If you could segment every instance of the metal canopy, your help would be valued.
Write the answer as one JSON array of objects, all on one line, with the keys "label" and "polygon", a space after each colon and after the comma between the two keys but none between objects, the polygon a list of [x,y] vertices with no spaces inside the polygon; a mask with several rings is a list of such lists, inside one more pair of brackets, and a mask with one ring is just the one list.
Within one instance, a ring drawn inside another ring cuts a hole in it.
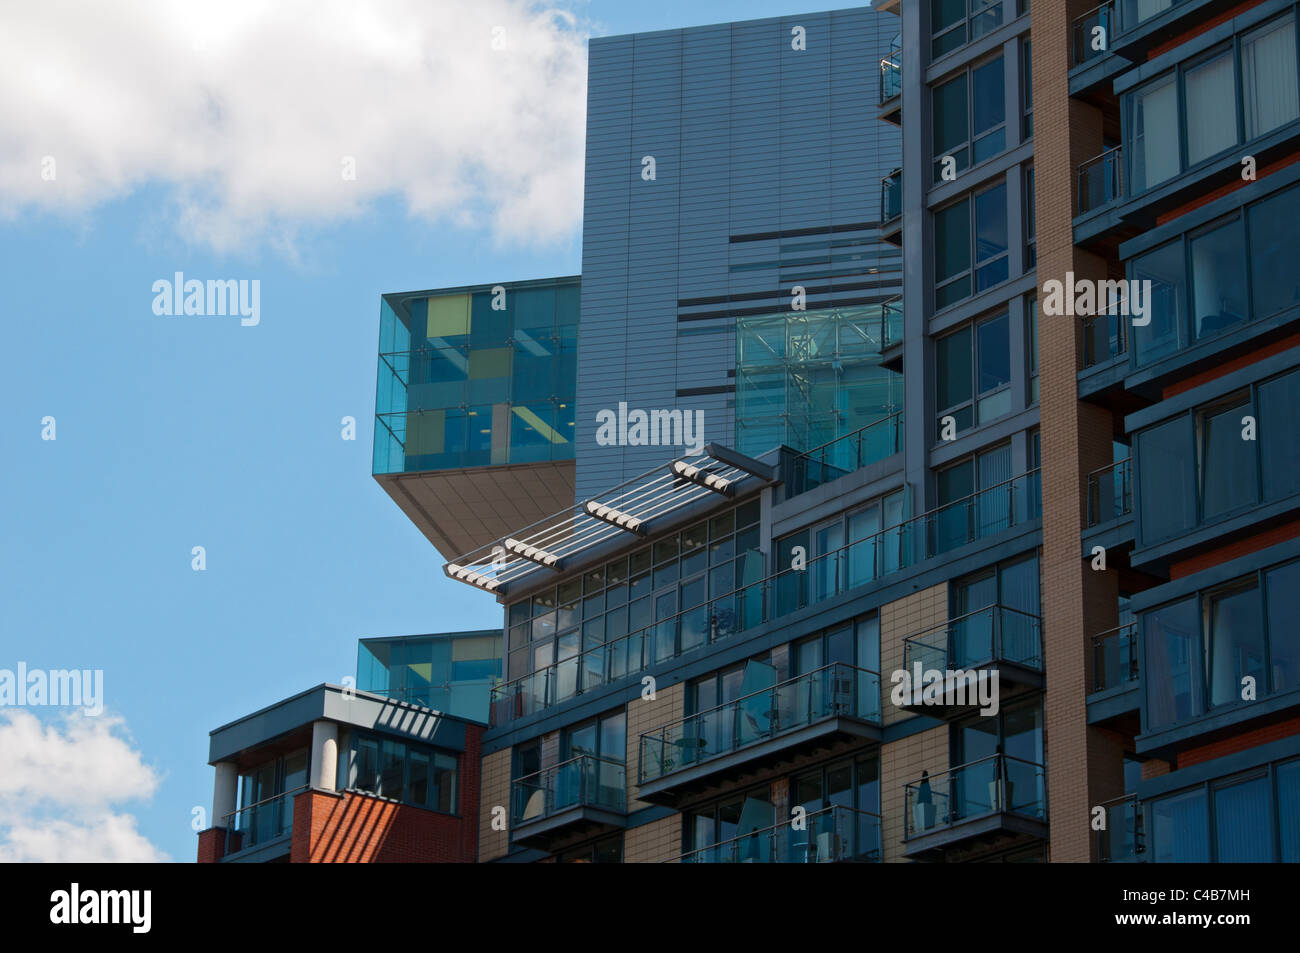
[{"label": "metal canopy", "polygon": [[655,522],[695,502],[732,498],[742,489],[772,484],[776,479],[776,468],[710,443],[702,454],[680,458],[646,472],[594,499],[589,499],[444,564],[444,571],[449,577],[500,595],[512,584],[540,572],[558,573],[597,547],[621,536],[630,541],[650,533]]}]

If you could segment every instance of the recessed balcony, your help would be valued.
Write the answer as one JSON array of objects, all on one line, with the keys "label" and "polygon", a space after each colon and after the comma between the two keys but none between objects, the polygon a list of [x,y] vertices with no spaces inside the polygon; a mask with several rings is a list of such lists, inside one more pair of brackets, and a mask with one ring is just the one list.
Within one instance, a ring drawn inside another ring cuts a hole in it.
[{"label": "recessed balcony", "polygon": [[880,861],[880,819],[878,815],[844,806],[832,806],[780,824],[746,833],[712,845],[681,854],[674,862],[697,864],[737,863],[871,863]]},{"label": "recessed balcony", "polygon": [[742,697],[721,706],[692,715],[640,736],[639,799],[652,802],[674,804],[683,796],[751,771],[765,761],[786,761],[839,742],[880,741],[880,675],[842,663],[835,663]]},{"label": "recessed balcony", "polygon": [[1138,636],[1136,623],[1129,622],[1093,636],[1093,679],[1087,699],[1088,722],[1133,734],[1140,730],[1138,715],[1140,706]]},{"label": "recessed balcony", "polygon": [[901,49],[896,49],[880,60],[880,72],[879,95],[880,112],[878,118],[901,127],[902,55]]},{"label": "recessed balcony", "polygon": [[898,169],[882,179],[880,204],[881,212],[881,239],[901,248],[902,243],[902,170]]},{"label": "recessed balcony", "polygon": [[1135,795],[1129,794],[1099,805],[1104,809],[1105,827],[1097,833],[1098,861],[1105,863],[1138,863],[1146,861],[1144,824],[1142,808]]},{"label": "recessed balcony", "polygon": [[590,755],[583,755],[513,781],[511,787],[513,841],[516,845],[546,849],[561,841],[572,840],[620,829],[626,825],[626,770],[624,764]]},{"label": "recessed balcony", "polygon": [[1045,771],[1042,765],[1003,754],[996,754],[932,776],[925,775],[905,785],[905,855],[914,858],[936,859],[945,853],[974,847],[990,841],[1008,837],[1025,840],[1045,840],[1048,834],[1045,780]]}]

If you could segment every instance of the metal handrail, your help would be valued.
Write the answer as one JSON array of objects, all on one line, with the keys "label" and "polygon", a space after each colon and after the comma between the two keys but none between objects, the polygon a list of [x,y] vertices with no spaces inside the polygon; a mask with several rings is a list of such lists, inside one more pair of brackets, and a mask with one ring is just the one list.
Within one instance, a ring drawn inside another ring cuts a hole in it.
[{"label": "metal handrail", "polygon": [[[734,848],[766,838],[773,842],[769,845],[768,856],[775,857],[777,853],[775,846],[776,837],[787,829],[793,830],[793,819],[762,828],[721,841],[709,846],[686,851],[664,862],[690,863],[692,858],[714,854],[723,855],[727,848],[733,848],[728,852],[734,857],[738,852]],[[846,813],[852,815],[850,819],[856,821],[863,819],[875,822],[877,833],[882,819],[879,814],[843,805],[833,805],[805,814],[802,819],[807,826],[803,830],[811,833],[817,821],[827,816],[834,818],[837,814]],[[877,847],[869,853],[879,854],[878,838]],[[855,848],[851,856],[859,856]]]}]

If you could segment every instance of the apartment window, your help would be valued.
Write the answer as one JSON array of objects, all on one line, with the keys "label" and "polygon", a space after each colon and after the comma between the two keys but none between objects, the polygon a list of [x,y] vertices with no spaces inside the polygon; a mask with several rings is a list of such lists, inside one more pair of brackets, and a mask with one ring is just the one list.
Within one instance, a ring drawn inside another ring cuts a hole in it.
[{"label": "apartment window", "polygon": [[936,255],[936,311],[1006,280],[1009,273],[1005,182],[971,196],[935,213]]},{"label": "apartment window", "polygon": [[1179,170],[1178,150],[1171,146],[1178,142],[1179,124],[1177,101],[1177,88],[1174,75],[1170,74],[1130,94],[1131,161],[1131,177],[1134,193],[1139,193],[1176,175]]},{"label": "apartment window", "polygon": [[1191,257],[1193,332],[1195,340],[1218,335],[1246,321],[1248,314],[1244,226],[1240,214],[1191,236],[1189,241]]},{"label": "apartment window", "polygon": [[1300,607],[1300,561],[1292,561],[1255,572],[1201,593],[1160,606],[1141,614],[1147,685],[1146,724],[1151,730],[1195,719],[1212,708],[1242,705],[1242,679],[1253,677],[1259,698],[1300,687],[1300,640],[1292,623]]},{"label": "apartment window", "polygon": [[[534,596],[511,605],[508,610],[508,679],[525,681],[522,704],[528,711],[549,705],[727,635],[753,622],[760,615],[762,594],[755,585],[763,577],[764,561],[760,548],[759,503],[753,500]],[[532,673],[543,673],[542,678],[526,679]]]},{"label": "apartment window", "polygon": [[1036,267],[1036,210],[1035,187],[1035,174],[1033,166],[1029,166],[1025,171],[1025,214],[1024,231],[1026,238],[1025,270]]},{"label": "apartment window", "polygon": [[935,181],[941,181],[945,157],[951,157],[958,172],[1002,152],[1006,144],[1003,58],[999,56],[961,72],[954,79],[933,88],[933,137],[935,153]]},{"label": "apartment window", "polygon": [[1151,281],[1150,322],[1143,326],[1133,325],[1132,330],[1133,349],[1139,367],[1174,353],[1186,344],[1182,330],[1185,324],[1184,289],[1186,285],[1185,246],[1181,238],[1153,250],[1132,261],[1130,273],[1133,280]]},{"label": "apartment window", "polygon": [[1029,383],[1029,399],[1031,404],[1039,402],[1039,369],[1038,346],[1039,315],[1037,297],[1031,297],[1026,301],[1027,325],[1027,331],[1026,335]]},{"label": "apartment window", "polygon": [[937,428],[942,440],[943,417],[952,416],[956,421],[956,430],[960,432],[1004,415],[1011,410],[1009,324],[1009,316],[1005,313],[963,328],[936,341],[936,404],[942,408],[937,415]]},{"label": "apartment window", "polygon": [[[1126,141],[1132,190],[1135,195],[1172,178],[1175,174],[1236,148],[1243,132],[1248,143],[1300,117],[1300,79],[1297,75],[1294,14],[1287,14],[1226,45],[1145,84],[1126,97]],[[1240,90],[1235,76],[1241,75]]]},{"label": "apartment window", "polygon": [[1256,456],[1253,448],[1246,446],[1242,439],[1243,418],[1251,413],[1249,392],[1232,396],[1215,405],[1199,410],[1196,418],[1197,458],[1202,520],[1209,520],[1258,502]]},{"label": "apartment window", "polygon": [[961,47],[1000,26],[1002,22],[1002,0],[931,0],[932,57],[936,58]]},{"label": "apartment window", "polygon": [[1290,373],[1263,383],[1258,387],[1259,421],[1263,433],[1259,434],[1260,468],[1263,476],[1262,487],[1265,500],[1278,499],[1300,492],[1300,430],[1296,427],[1293,416],[1296,408],[1300,406],[1300,373]]},{"label": "apartment window", "polygon": [[1300,185],[1288,189],[1255,204],[1248,209],[1251,274],[1253,301],[1252,318],[1264,318],[1300,304],[1300,273],[1294,268],[1295,254],[1294,239],[1296,223],[1300,221]]},{"label": "apartment window", "polygon": [[1265,665],[1266,648],[1261,615],[1262,605],[1256,582],[1253,578],[1243,583],[1207,594],[1205,662],[1207,698],[1210,707],[1235,704],[1241,700],[1242,680],[1249,675],[1259,687],[1267,688]]},{"label": "apartment window", "polygon": [[1155,862],[1206,862],[1210,860],[1209,852],[1206,795],[1204,790],[1200,789],[1151,802],[1151,829]]},{"label": "apartment window", "polygon": [[1300,855],[1300,829],[1297,824],[1300,808],[1300,759],[1260,767],[1154,800],[1150,804],[1153,861],[1160,862],[1208,862],[1225,863],[1294,862]]},{"label": "apartment window", "polygon": [[[782,574],[777,579],[775,595],[778,615],[803,607],[811,601],[819,601],[851,588],[855,588],[900,568],[903,555],[900,550],[901,535],[895,528],[903,521],[904,493],[897,491],[849,513],[785,536],[776,542],[776,570]],[[795,546],[803,548],[808,560],[806,571],[792,570]]]},{"label": "apartment window", "polygon": [[1241,45],[1243,94],[1245,99],[1245,133],[1248,142],[1300,117],[1300,100],[1296,84],[1297,70],[1295,26],[1294,15],[1288,14],[1243,37]]},{"label": "apartment window", "polygon": [[1187,124],[1187,165],[1194,165],[1237,144],[1237,102],[1232,51],[1228,50],[1185,70],[1184,80],[1187,114],[1193,120]]},{"label": "apartment window", "polygon": [[[294,795],[308,784],[309,749],[303,748],[259,765],[251,770],[241,773],[239,781],[239,809],[228,822],[243,835],[239,849],[246,849],[292,831]],[[227,823],[226,819],[216,818],[215,823]]]},{"label": "apartment window", "polygon": [[455,813],[457,808],[457,791],[458,759],[455,755],[393,739],[354,731],[350,745],[350,766],[347,788],[445,813]]},{"label": "apartment window", "polygon": [[1032,139],[1034,133],[1033,112],[1031,40],[1026,39],[1022,45],[1021,68],[1024,108],[1023,113],[1022,140]]},{"label": "apartment window", "polygon": [[[952,667],[967,668],[1000,658],[1033,668],[1041,667],[1042,661],[1038,619],[1041,612],[1041,591],[1037,554],[1028,558],[1006,563],[956,581],[950,589],[950,613],[949,648]],[[994,645],[995,631],[1000,637],[1000,645]]]},{"label": "apartment window", "polygon": [[771,857],[771,838],[763,835],[776,823],[769,785],[762,785],[742,794],[728,797],[716,803],[683,811],[684,861],[703,863],[730,862],[768,862]]},{"label": "apartment window", "polygon": [[1011,479],[1011,445],[1007,443],[980,453],[940,471],[936,476],[939,507],[933,518],[931,531],[935,536],[936,552],[943,552],[1011,526],[1012,508],[1010,486],[1007,493],[987,493],[981,492],[1006,483]]}]

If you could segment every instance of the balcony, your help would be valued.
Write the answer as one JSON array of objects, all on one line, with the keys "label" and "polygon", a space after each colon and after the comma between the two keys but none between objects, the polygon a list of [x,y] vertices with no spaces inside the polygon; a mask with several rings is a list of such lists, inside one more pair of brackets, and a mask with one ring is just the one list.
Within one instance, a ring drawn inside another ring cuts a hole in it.
[{"label": "balcony", "polygon": [[970,848],[996,838],[1009,836],[1038,840],[1047,838],[1047,813],[1045,787],[1045,771],[1042,765],[1003,754],[996,754],[931,777],[926,776],[905,785],[905,855],[912,858],[935,859],[946,852]]},{"label": "balcony", "polygon": [[1108,52],[1111,38],[1117,25],[1114,4],[1108,1],[1075,19],[1072,30],[1072,53],[1071,66],[1078,66],[1100,58]]},{"label": "balcony", "polygon": [[779,756],[784,760],[838,741],[880,741],[880,675],[842,663],[835,663],[643,734],[640,739],[639,799],[672,805],[683,795],[751,771],[755,762]]},{"label": "balcony", "polygon": [[1135,795],[1130,794],[1101,804],[1105,811],[1105,828],[1097,832],[1099,862],[1122,863],[1145,862],[1145,839],[1142,808]]},{"label": "balcony", "polygon": [[1131,515],[1133,508],[1132,462],[1130,457],[1087,474],[1087,529]]},{"label": "balcony", "polygon": [[904,321],[903,300],[901,294],[882,302],[881,366],[889,370],[901,373],[902,365],[904,334]]},{"label": "balcony", "polygon": [[625,827],[626,814],[626,770],[624,764],[590,755],[582,755],[557,765],[512,781],[511,790],[513,840],[516,845],[547,849],[559,841],[595,835]]},{"label": "balcony", "polygon": [[861,589],[889,575],[957,550],[976,541],[1031,523],[1041,516],[1040,470],[1035,469],[907,520],[810,560],[805,569],[786,568],[641,629],[493,688],[490,721],[494,728],[541,712],[593,690],[628,679],[663,663],[819,603]]},{"label": "balcony", "polygon": [[1124,191],[1122,146],[1116,146],[1079,165],[1078,174],[1078,216],[1085,215],[1123,197]]},{"label": "balcony", "polygon": [[927,704],[917,697],[901,706],[906,710],[947,719],[959,717],[981,707],[978,696],[976,679],[983,673],[996,674],[999,695],[1006,690],[1034,690],[1043,688],[1042,622],[1038,616],[1000,605],[992,605],[904,639],[904,668],[911,678],[913,689],[918,695],[925,681],[918,682],[918,673],[938,672],[941,678],[945,673],[960,672],[966,676],[942,682],[943,690],[939,698]]},{"label": "balcony", "polygon": [[741,835],[711,846],[687,852],[675,859],[681,863],[840,863],[880,861],[880,819],[878,815],[844,806],[834,806],[805,815],[801,829],[795,829],[791,821]]},{"label": "balcony", "polygon": [[790,474],[785,487],[786,499],[802,494],[902,451],[904,435],[904,419],[901,411],[797,456],[790,461]]},{"label": "balcony", "polygon": [[902,170],[898,169],[881,179],[881,239],[901,248],[902,242]]},{"label": "balcony", "polygon": [[1102,632],[1093,637],[1093,677],[1087,701],[1088,723],[1133,733],[1140,731],[1137,715],[1140,707],[1139,686],[1139,656],[1137,624],[1130,622]]},{"label": "balcony", "polygon": [[880,60],[879,102],[880,108],[879,118],[895,125],[901,125],[902,49],[896,49]]},{"label": "balcony", "polygon": [[309,785],[304,785],[245,806],[227,816],[225,856],[240,855],[239,860],[252,859],[256,853],[258,861],[289,854],[290,838],[292,834],[294,798],[298,794],[309,789]]}]

